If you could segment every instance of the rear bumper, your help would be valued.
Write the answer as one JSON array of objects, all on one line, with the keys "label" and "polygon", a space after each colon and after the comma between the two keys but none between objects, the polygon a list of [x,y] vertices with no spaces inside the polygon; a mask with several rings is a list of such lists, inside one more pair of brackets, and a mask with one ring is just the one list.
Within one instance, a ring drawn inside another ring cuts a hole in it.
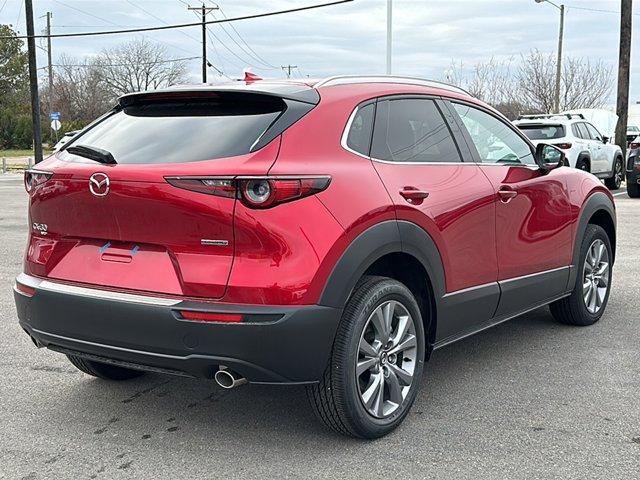
[{"label": "rear bumper", "polygon": [[[292,384],[317,382],[322,376],[328,362],[341,310],[322,306],[273,307],[208,303],[120,293],[56,283],[21,274],[16,281],[36,289],[31,298],[14,287],[14,296],[20,323],[38,346],[134,368],[211,379],[221,364],[246,377],[250,382]],[[245,322],[234,324],[195,322],[182,319],[177,310],[191,310],[244,314]]]}]

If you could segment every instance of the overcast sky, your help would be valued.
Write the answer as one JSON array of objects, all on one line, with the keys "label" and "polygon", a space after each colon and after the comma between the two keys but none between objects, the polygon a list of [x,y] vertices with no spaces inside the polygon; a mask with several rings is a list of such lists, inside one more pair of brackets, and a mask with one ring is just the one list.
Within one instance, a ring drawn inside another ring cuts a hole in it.
[{"label": "overcast sky", "polygon": [[[288,64],[300,66],[293,75],[317,77],[339,74],[362,73],[385,73],[386,0],[356,0],[351,3],[311,11],[237,22],[234,27],[255,53],[248,48],[230,27],[212,26],[208,59],[229,76],[238,77],[246,66],[262,76],[283,77],[283,72],[276,67]],[[452,60],[469,69],[478,61],[515,57],[532,49],[553,53],[557,45],[559,11],[550,4],[539,4],[532,0],[393,0],[393,73],[441,79]],[[62,0],[34,0],[37,32],[44,28],[45,19],[40,17],[48,11],[53,12],[53,33],[61,33],[107,29],[117,26],[148,26],[195,21],[197,17],[185,7],[189,0]],[[617,64],[620,2],[616,0],[571,0],[566,3],[565,55],[604,61],[615,70]],[[199,26],[179,31],[148,32],[145,37],[163,43],[169,55],[176,58],[198,56],[201,52]],[[96,54],[102,49],[130,39],[132,35],[116,35],[103,37],[55,39],[53,44],[54,60],[62,53],[79,58]],[[218,0],[222,14],[231,17],[308,5],[327,0]],[[640,100],[640,2],[634,2],[634,36],[632,53],[631,94],[632,103]],[[23,0],[0,0],[0,22],[16,25],[21,34],[25,32]],[[200,62],[196,59],[187,62],[195,82],[199,80]],[[38,66],[46,65],[46,54],[39,50]],[[616,102],[612,93],[610,103]],[[218,19],[221,12],[213,12]],[[216,71],[210,70],[211,79]]]}]

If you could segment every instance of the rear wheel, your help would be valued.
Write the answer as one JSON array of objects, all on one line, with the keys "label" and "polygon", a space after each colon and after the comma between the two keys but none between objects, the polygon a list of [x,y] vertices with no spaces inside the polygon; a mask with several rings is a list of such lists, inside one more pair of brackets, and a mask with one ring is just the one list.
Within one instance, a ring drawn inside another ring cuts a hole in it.
[{"label": "rear wheel", "polygon": [[308,387],[308,395],[313,409],[323,423],[338,433],[363,438],[377,438],[388,434],[404,420],[416,396],[421,378],[425,353],[424,329],[421,314],[414,296],[403,284],[385,277],[365,277],[355,289],[344,312],[336,337],[329,366],[319,384]]},{"label": "rear wheel", "polygon": [[627,192],[630,198],[636,198],[640,197],[640,186],[636,183],[630,183],[628,180],[627,185]]},{"label": "rear wheel", "polygon": [[81,371],[89,375],[103,379],[120,381],[121,380],[126,380],[138,377],[144,374],[144,372],[137,370],[107,364],[85,359],[77,356],[67,355],[68,358],[73,365]]},{"label": "rear wheel", "polygon": [[590,166],[589,161],[586,157],[582,157],[577,160],[575,168],[588,172],[590,172]]},{"label": "rear wheel", "polygon": [[574,288],[570,296],[550,304],[551,313],[560,322],[572,325],[587,326],[596,323],[604,313],[609,297],[611,281],[613,256],[610,241],[604,229],[597,225],[590,224],[587,228],[581,246],[581,252],[577,276]]},{"label": "rear wheel", "polygon": [[624,174],[623,163],[621,158],[616,158],[615,163],[614,161],[613,175],[611,178],[605,179],[605,185],[611,190],[615,190],[619,189],[624,179]]}]

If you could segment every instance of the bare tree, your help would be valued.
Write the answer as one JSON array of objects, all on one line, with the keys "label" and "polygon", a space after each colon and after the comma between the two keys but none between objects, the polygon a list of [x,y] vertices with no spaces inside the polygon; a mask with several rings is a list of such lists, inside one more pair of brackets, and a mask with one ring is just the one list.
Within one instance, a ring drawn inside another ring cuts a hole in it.
[{"label": "bare tree", "polygon": [[[64,55],[59,58],[55,68],[53,87],[53,93],[55,97],[55,104],[57,105],[63,119],[70,121],[88,122],[96,118],[114,105],[111,96],[104,88],[100,71],[93,63],[87,60],[81,61]],[[43,90],[44,105],[50,94],[46,86]]]},{"label": "bare tree", "polygon": [[[562,111],[581,108],[600,108],[606,104],[612,85],[612,69],[600,61],[593,63],[587,59],[577,58],[565,58],[562,70],[560,107]],[[554,108],[556,60],[554,55],[545,54],[533,49],[528,55],[522,55],[520,66],[516,74],[517,84],[515,91],[520,103],[527,105],[536,110],[546,113],[553,113]]]},{"label": "bare tree", "polygon": [[91,63],[98,68],[105,88],[110,94],[114,98],[127,93],[165,87],[187,81],[187,70],[185,62],[169,58],[164,47],[144,39],[140,38],[110,49],[103,50],[99,56]]},{"label": "bare tree", "polygon": [[[463,64],[452,62],[445,72],[445,80],[465,89],[478,98],[492,105],[508,117],[512,119],[523,113],[553,113],[555,100],[556,59],[554,55],[542,53],[534,49],[529,54],[521,56],[517,64],[512,58],[500,61],[493,58],[486,62],[479,62],[466,72]],[[561,111],[582,108],[599,108],[604,106],[608,99],[612,84],[612,70],[600,61],[594,63],[582,58],[564,58],[561,80]]]}]

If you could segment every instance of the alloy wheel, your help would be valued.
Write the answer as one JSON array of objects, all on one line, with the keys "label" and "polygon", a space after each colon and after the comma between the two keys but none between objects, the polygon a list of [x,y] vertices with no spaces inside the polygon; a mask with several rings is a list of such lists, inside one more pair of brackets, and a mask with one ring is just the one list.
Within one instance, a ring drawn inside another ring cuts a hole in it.
[{"label": "alloy wheel", "polygon": [[592,314],[597,314],[601,309],[609,287],[610,268],[609,257],[609,253],[606,245],[602,240],[596,239],[592,243],[587,252],[583,269],[583,297],[586,308]]},{"label": "alloy wheel", "polygon": [[374,310],[367,321],[359,342],[355,373],[361,401],[368,413],[377,418],[385,418],[392,414],[400,407],[410,391],[417,363],[417,341],[414,320],[406,307],[396,300],[383,302]]},{"label": "alloy wheel", "polygon": [[616,161],[615,168],[615,180],[614,178],[616,188],[619,188],[623,180],[623,173],[622,162],[620,161]]}]

